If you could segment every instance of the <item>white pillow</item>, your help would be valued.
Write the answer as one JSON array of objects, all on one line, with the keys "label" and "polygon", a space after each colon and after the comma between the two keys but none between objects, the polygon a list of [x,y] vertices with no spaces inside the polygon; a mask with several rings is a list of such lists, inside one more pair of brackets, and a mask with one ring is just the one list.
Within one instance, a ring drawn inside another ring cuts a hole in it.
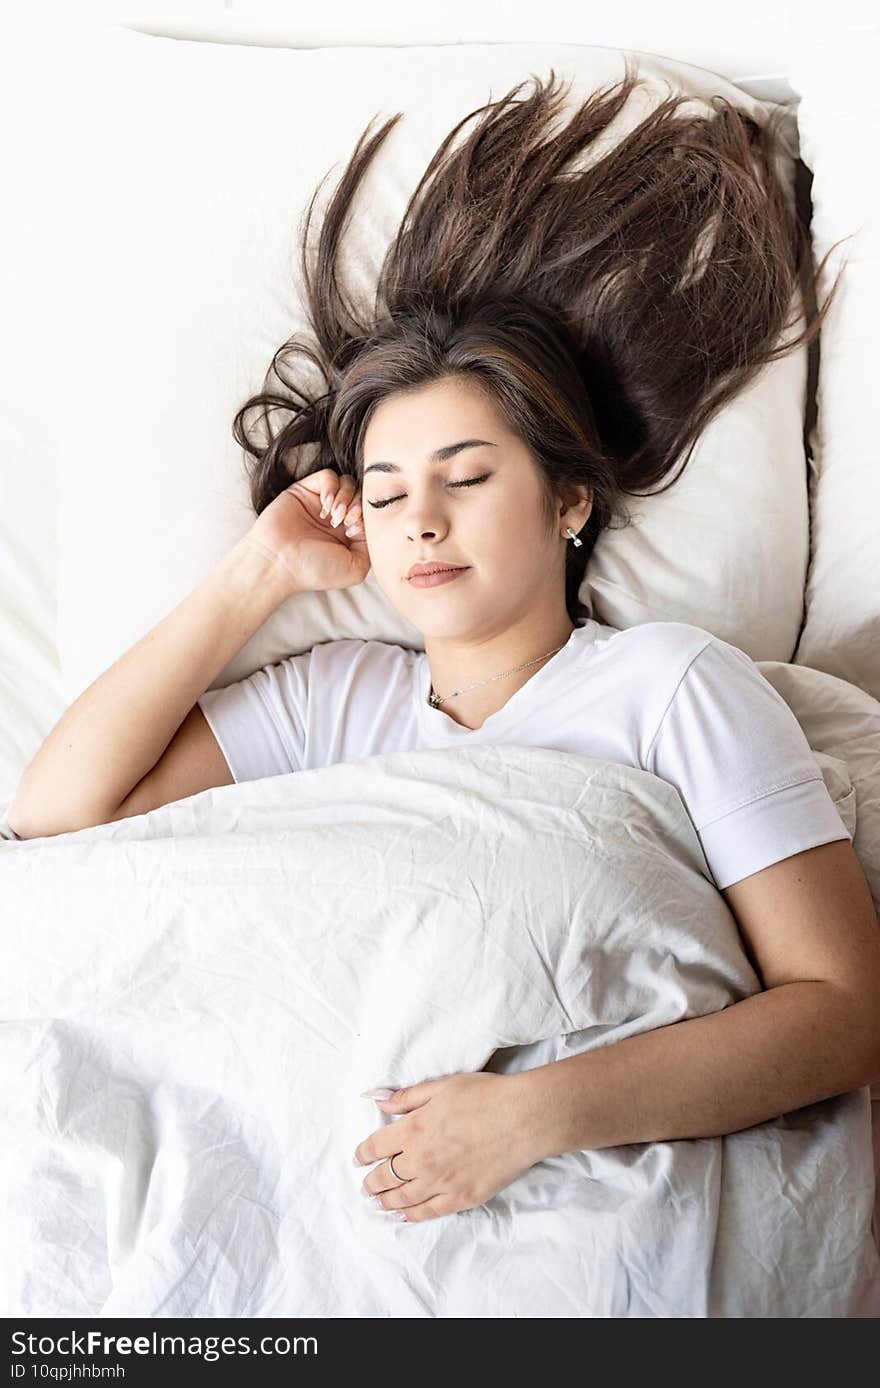
[{"label": "white pillow", "polygon": [[837,240],[856,233],[833,251],[824,270],[819,291],[824,299],[845,263],[841,283],[823,328],[817,395],[817,422],[811,436],[811,497],[813,529],[805,627],[795,661],[844,678],[880,699],[880,459],[876,413],[878,353],[875,337],[880,306],[880,176],[877,172],[876,145],[880,127],[880,23],[873,21],[873,32],[838,34],[826,30],[820,50],[806,44],[791,66],[791,84],[801,95],[798,116],[803,160],[812,171],[813,241],[817,265]]},{"label": "white pillow", "polygon": [[[61,481],[59,640],[64,684],[71,700],[184,598],[252,523],[242,451],[230,435],[233,413],[261,385],[272,354],[295,330],[308,331],[298,296],[298,219],[315,186],[332,170],[318,205],[318,215],[370,118],[405,111],[370,170],[347,238],[349,283],[354,295],[369,294],[411,192],[442,138],[467,112],[550,67],[573,81],[572,103],[623,75],[623,52],[615,48],[549,44],[299,50],[177,40],[121,29],[98,33],[83,55],[77,77],[89,117],[82,142],[88,223],[80,230],[85,309],[63,366],[79,387]],[[789,660],[800,628],[809,544],[803,431],[807,351],[802,349],[770,367],[710,424],[679,483],[661,496],[634,503],[635,525],[600,537],[581,595],[597,618],[618,627],[664,618],[699,624],[757,658]],[[295,596],[278,609],[209,687],[218,688],[318,642],[348,637],[378,638],[423,650],[422,634],[396,611],[370,576],[355,589]],[[705,104],[718,92],[759,117],[771,108],[703,68],[637,53],[641,74],[651,82],[625,110],[621,134],[667,94],[667,82]],[[794,116],[782,171],[793,191]]]}]

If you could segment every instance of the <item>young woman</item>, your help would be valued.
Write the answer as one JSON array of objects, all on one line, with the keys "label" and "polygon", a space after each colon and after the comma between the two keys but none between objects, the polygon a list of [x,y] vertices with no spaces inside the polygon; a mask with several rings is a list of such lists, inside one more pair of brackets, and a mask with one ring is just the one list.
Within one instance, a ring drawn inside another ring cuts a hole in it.
[{"label": "young woman", "polygon": [[[605,527],[628,523],[625,498],[657,485],[693,447],[709,419],[770,361],[816,335],[831,298],[796,337],[781,340],[803,311],[797,293],[810,242],[778,179],[776,134],[718,99],[711,114],[681,113],[682,97],[670,96],[599,159],[581,159],[617,116],[639,78],[628,69],[620,84],[592,96],[554,131],[560,98],[554,79],[481,108],[475,130],[456,148],[457,125],[431,160],[384,261],[372,310],[360,312],[344,296],[337,260],[343,227],[368,164],[399,116],[357,147],[326,212],[313,262],[308,251],[313,197],[302,228],[303,269],[314,343],[289,341],[271,362],[278,379],[238,411],[233,432],[247,450],[255,521],[247,535],[187,599],[91,686],[64,715],[25,774],[9,819],[21,836],[59,832],[137,814],[211,786],[396,750],[490,741],[552,746],[645,768],[676,785],[766,990],[729,1008],[519,1074],[452,1074],[377,1101],[402,1117],[366,1136],[353,1156],[371,1169],[362,1189],[411,1221],[482,1204],[538,1159],[564,1150],[729,1133],[880,1078],[880,933],[867,882],[797,720],[745,653],[691,624],[655,621],[621,631],[593,620],[578,599],[589,555]],[[219,691],[207,687],[273,609],[293,593],[356,586],[371,570],[388,599],[424,636],[424,653],[376,641],[330,641]],[[326,389],[309,395],[278,367],[298,354],[320,370]],[[426,566],[447,574],[430,580],[413,573]]]}]

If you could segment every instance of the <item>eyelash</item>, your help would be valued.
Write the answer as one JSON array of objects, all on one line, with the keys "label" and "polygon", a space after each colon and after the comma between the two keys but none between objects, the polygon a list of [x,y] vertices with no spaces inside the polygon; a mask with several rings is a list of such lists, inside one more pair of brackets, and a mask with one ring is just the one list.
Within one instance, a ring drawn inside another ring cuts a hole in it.
[{"label": "eyelash", "polygon": [[[469,487],[483,482],[489,478],[492,474],[485,474],[478,477],[448,484],[447,485],[454,488]],[[401,497],[393,497],[377,502],[370,501],[368,504],[375,509],[380,509],[392,503]]]}]

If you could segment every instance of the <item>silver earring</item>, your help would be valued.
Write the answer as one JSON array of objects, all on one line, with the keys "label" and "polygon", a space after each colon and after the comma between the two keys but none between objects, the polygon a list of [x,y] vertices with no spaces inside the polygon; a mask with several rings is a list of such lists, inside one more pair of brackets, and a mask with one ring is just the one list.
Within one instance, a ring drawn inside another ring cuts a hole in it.
[{"label": "silver earring", "polygon": [[573,540],[575,547],[579,547],[582,545],[582,541],[577,537],[570,526],[567,528],[565,533]]}]

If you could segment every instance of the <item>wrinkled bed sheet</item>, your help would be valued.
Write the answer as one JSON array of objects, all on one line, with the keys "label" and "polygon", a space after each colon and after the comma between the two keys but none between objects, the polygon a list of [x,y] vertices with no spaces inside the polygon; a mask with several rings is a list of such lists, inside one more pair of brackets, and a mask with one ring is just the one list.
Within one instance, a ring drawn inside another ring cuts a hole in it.
[{"label": "wrinkled bed sheet", "polygon": [[726,1006],[760,989],[676,789],[645,771],[544,748],[480,746],[387,755],[207,791],[139,817],[48,839],[0,843],[0,878],[8,968],[0,981],[0,1084],[5,1316],[644,1317],[862,1317],[880,1313],[880,1260],[871,1230],[874,1189],[869,1089],[858,1090],[723,1138],[646,1143],[566,1153],[539,1163],[480,1208],[408,1225],[390,1219],[359,1195],[364,1170],[351,1165],[354,1146],[388,1121],[360,1091],[484,1068],[514,1072]]}]

